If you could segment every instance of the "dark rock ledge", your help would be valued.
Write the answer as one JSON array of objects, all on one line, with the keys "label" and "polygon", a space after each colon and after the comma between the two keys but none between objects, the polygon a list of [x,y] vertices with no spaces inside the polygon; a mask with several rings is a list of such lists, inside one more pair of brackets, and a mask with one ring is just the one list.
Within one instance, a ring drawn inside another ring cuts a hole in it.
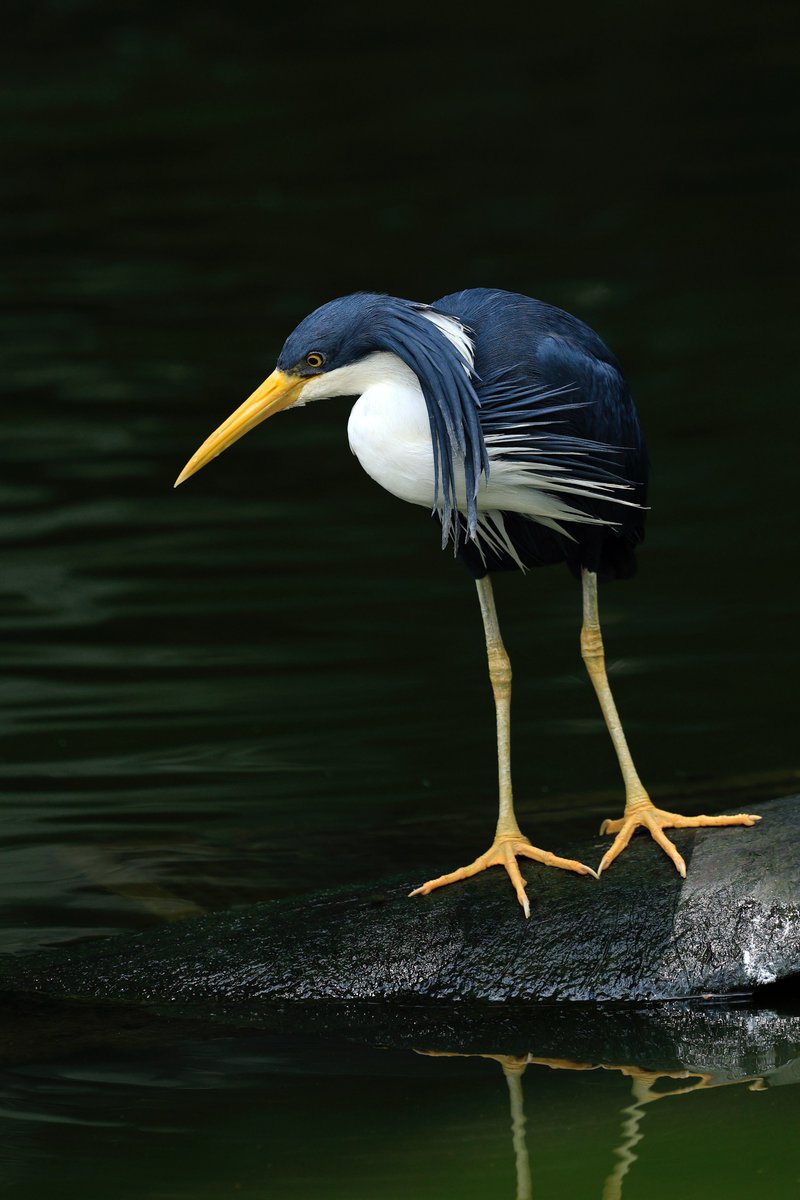
[{"label": "dark rock ledge", "polygon": [[[334,1001],[346,1005],[378,1001],[385,1005],[520,1004],[566,1002],[643,1002],[745,995],[800,975],[800,797],[787,797],[758,807],[763,819],[756,827],[675,832],[675,840],[688,863],[686,882],[647,837],[638,837],[601,881],[529,866],[532,919],[523,919],[503,872],[496,870],[428,897],[409,899],[405,893],[420,880],[404,878],[216,913],[137,935],[125,935],[2,963],[0,988],[9,994],[124,1002],[242,1017],[258,1008]],[[559,848],[587,862],[596,862],[605,843],[598,838]]]}]

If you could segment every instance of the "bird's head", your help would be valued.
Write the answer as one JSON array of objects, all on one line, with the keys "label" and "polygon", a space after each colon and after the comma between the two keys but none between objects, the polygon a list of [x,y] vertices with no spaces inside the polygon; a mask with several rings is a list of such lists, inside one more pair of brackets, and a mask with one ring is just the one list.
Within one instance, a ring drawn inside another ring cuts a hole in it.
[{"label": "bird's head", "polygon": [[455,502],[454,461],[462,461],[470,503],[470,527],[474,517],[474,500],[481,471],[488,473],[488,459],[477,416],[478,401],[472,383],[473,353],[469,333],[457,320],[426,305],[372,293],[360,293],[333,300],[306,316],[285,342],[274,371],[225,422],[218,427],[191,458],[175,482],[177,487],[253,428],[277,412],[325,397],[358,395],[394,369],[414,371],[424,395],[430,419],[438,491],[441,480],[443,520],[447,528]]},{"label": "bird's head", "polygon": [[353,296],[329,302],[306,317],[285,342],[274,371],[206,440],[188,462],[176,481],[176,487],[194,474],[256,426],[271,416],[290,407],[297,407],[323,396],[352,394],[354,383],[343,378],[343,370],[368,357],[375,350],[374,335],[370,335],[370,313],[376,306],[368,302],[380,298]]}]

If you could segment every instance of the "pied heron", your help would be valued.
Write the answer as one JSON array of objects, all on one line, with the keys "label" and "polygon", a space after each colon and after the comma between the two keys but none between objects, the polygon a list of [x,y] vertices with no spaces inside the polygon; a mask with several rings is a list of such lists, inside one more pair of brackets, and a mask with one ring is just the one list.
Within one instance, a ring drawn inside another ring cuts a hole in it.
[{"label": "pied heron", "polygon": [[[616,358],[594,331],[573,315],[532,298],[495,289],[469,289],[427,304],[371,293],[349,295],[327,303],[306,317],[284,343],[275,371],[200,447],[176,480],[180,484],[263,420],[282,410],[329,397],[357,396],[348,424],[349,445],[366,472],[395,497],[431,509],[441,523],[442,547],[450,545],[475,579],[485,633],[490,678],[496,705],[500,813],[492,846],[471,864],[426,882],[410,895],[424,894],[498,864],[506,868],[526,917],[531,912],[517,856],[583,874],[600,875],[624,849],[637,827],[644,827],[685,876],[685,863],[663,828],[755,823],[755,815],[685,817],[654,806],[634,767],[606,674],[598,605],[598,582],[634,575],[636,546],[643,538],[648,469],[644,440],[630,391]],[[491,584],[493,571],[535,567],[563,562],[582,585],[581,651],[619,760],[627,796],[622,817],[604,821],[600,833],[617,834],[595,872],[588,866],[535,847],[520,830],[514,813],[510,765],[511,666],[501,637]]]}]

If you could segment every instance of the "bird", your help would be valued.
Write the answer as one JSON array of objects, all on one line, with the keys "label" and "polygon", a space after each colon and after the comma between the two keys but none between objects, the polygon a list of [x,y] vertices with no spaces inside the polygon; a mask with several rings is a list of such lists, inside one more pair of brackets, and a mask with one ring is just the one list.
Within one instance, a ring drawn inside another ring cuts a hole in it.
[{"label": "bird", "polygon": [[[427,509],[440,524],[442,549],[450,548],[475,581],[484,630],[489,676],[495,702],[498,769],[498,818],[493,843],[471,863],[424,882],[409,894],[422,896],[498,865],[506,870],[526,918],[531,907],[518,858],[598,879],[627,846],[636,829],[646,829],[685,878],[686,863],[664,829],[753,824],[760,818],[751,814],[688,817],[656,807],[635,768],[607,677],[598,601],[598,584],[634,576],[647,513],[649,462],[638,414],[620,363],[598,334],[578,317],[533,297],[494,288],[467,288],[428,304],[374,292],[359,292],[328,301],[305,317],[285,341],[274,371],[201,445],[178,476],[177,487],[268,417],[330,397],[356,397],[347,425],[351,450],[368,476],[397,498]],[[581,585],[583,615],[579,647],[618,759],[625,790],[623,814],[602,823],[600,833],[616,835],[596,869],[535,846],[520,829],[514,808],[510,753],[511,664],[502,639],[492,585],[493,574],[563,564]]]}]

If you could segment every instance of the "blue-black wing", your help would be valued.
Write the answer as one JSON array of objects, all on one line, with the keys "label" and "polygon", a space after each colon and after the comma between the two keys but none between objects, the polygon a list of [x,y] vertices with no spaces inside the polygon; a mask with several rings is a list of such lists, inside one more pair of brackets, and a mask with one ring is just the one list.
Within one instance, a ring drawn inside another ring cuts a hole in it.
[{"label": "blue-black wing", "polygon": [[[631,575],[635,568],[634,549],[643,537],[648,465],[643,436],[628,384],[614,355],[594,331],[572,315],[527,297],[489,289],[472,289],[437,301],[433,307],[458,319],[473,332],[481,428],[493,449],[541,472],[550,470],[593,493],[569,500],[586,515],[609,524],[597,525],[565,522],[565,536],[518,513],[504,512],[504,525],[519,558],[526,567],[564,561],[577,573],[583,565],[607,578]],[[461,546],[459,556],[475,574],[518,566],[513,557],[499,550],[482,554],[474,542]],[[614,502],[615,495],[629,502],[625,505]]]}]

